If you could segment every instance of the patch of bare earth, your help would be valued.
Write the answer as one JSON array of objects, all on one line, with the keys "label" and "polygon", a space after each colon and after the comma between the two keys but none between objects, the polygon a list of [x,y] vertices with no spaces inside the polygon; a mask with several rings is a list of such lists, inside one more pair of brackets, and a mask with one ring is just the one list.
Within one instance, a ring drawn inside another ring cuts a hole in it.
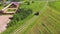
[{"label": "patch of bare earth", "polygon": [[5,30],[6,30],[7,23],[9,23],[10,19],[8,18],[13,16],[11,15],[0,15],[0,33]]}]

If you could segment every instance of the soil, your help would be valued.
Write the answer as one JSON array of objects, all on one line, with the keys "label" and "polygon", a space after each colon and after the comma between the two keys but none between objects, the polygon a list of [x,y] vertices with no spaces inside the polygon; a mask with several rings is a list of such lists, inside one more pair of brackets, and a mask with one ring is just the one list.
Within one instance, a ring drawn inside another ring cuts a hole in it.
[{"label": "soil", "polygon": [[6,30],[7,23],[9,23],[10,19],[9,18],[13,16],[11,15],[0,15],[0,33],[5,30]]}]

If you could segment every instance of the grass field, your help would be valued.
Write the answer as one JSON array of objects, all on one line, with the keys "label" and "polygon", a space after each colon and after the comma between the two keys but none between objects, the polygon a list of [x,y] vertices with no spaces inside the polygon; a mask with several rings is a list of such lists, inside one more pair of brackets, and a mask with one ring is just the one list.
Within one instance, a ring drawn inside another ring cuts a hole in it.
[{"label": "grass field", "polygon": [[[26,18],[26,19],[22,21],[18,21],[20,22],[15,25],[7,29],[6,31],[2,32],[2,34],[60,34],[60,10],[58,9],[60,9],[59,5],[60,7],[60,2],[58,1],[54,1],[52,2],[38,2],[30,3],[30,5],[26,5],[28,4],[26,3],[21,4],[20,8],[23,8],[28,9],[29,8],[33,10],[33,13]],[[33,15],[37,12],[39,12],[39,15],[35,16],[37,15]]]},{"label": "grass field", "polygon": [[0,11],[3,7],[3,6],[0,2]]}]

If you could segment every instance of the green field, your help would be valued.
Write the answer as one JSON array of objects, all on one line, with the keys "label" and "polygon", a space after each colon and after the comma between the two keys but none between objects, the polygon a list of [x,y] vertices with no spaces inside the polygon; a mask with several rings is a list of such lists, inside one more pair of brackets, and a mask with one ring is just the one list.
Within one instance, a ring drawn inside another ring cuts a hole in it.
[{"label": "green field", "polygon": [[[17,24],[13,23],[16,25],[11,24],[14,25],[8,28],[3,32],[0,34],[60,34],[60,2],[59,1],[45,2],[40,2],[34,1],[33,3],[31,2],[26,3],[26,2],[22,4],[21,4],[19,8],[30,9],[32,9],[33,13],[31,14],[23,20],[22,21],[18,21]],[[39,12],[39,15],[33,15],[37,12]]]},{"label": "green field", "polygon": [[1,2],[0,5],[0,11],[3,7],[2,3]]}]

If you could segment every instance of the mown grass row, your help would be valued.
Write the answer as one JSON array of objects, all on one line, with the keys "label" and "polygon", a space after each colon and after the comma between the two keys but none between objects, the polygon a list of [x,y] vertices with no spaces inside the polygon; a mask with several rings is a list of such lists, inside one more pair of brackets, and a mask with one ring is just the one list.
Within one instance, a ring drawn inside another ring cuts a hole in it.
[{"label": "mown grass row", "polygon": [[56,1],[52,2],[49,2],[49,6],[57,10],[58,11],[60,11],[60,6],[59,8],[60,4],[60,1]]},{"label": "mown grass row", "polygon": [[[54,31],[56,31],[57,32],[55,28],[59,28],[60,23],[59,23],[60,21],[59,20],[57,20],[58,17],[60,17],[50,11],[50,12],[48,11],[49,13],[47,13],[47,11],[44,13],[44,17],[43,18],[46,17],[47,19],[44,20],[48,23],[48,24],[46,24],[47,26],[50,28],[52,27],[54,29]],[[55,18],[55,16],[58,16]],[[48,26],[48,24],[51,24]],[[53,14],[54,14],[54,15]],[[53,16],[54,16],[54,17]],[[59,21],[59,22],[58,21]],[[44,23],[45,24],[45,23]],[[49,26],[50,26],[50,27]],[[55,26],[55,27],[54,26]],[[55,32],[54,33],[55,33]]]},{"label": "mown grass row", "polygon": [[[54,20],[52,21],[58,27],[60,25],[60,23],[59,23],[60,21],[59,20],[57,20],[57,18],[58,16],[55,18],[56,20],[53,19],[53,18],[50,19]],[[52,15],[49,15],[53,17]],[[56,16],[56,15],[55,15]],[[53,21],[54,21],[54,22]]]},{"label": "mown grass row", "polygon": [[[50,34],[51,34],[52,31],[52,34],[55,33],[55,30],[53,26],[51,26],[51,20],[54,21],[55,19],[52,15],[53,15],[54,13],[51,12],[52,14],[50,14],[48,13],[48,15],[47,15],[47,13],[44,13],[44,16],[43,16],[45,18],[46,16],[48,16],[48,18],[50,18],[50,19],[48,19],[48,21],[46,20],[47,21],[46,24],[45,23],[44,20],[42,20],[43,24],[45,24],[46,25],[44,29],[46,30],[47,29],[47,32],[48,30],[50,31]],[[52,20],[50,16],[52,16],[54,19]],[[48,24],[50,24],[50,26],[47,26]],[[40,31],[43,31],[40,29]],[[47,12],[47,11],[46,11]],[[49,16],[48,15],[49,15]],[[51,20],[50,19],[51,19]],[[49,20],[50,20],[50,21]],[[50,22],[50,23],[49,23]],[[42,25],[43,26],[43,25]],[[55,26],[55,25],[54,25]],[[54,29],[54,30],[53,29]],[[44,33],[44,32],[43,33]],[[46,33],[46,32],[45,32]]]},{"label": "mown grass row", "polygon": [[[46,26],[46,28],[47,26],[49,30],[53,32],[52,33],[55,33],[55,30],[53,31],[53,29],[56,29],[54,28],[52,24],[53,24],[56,22],[52,23],[54,21],[54,19],[53,21],[50,17],[51,20],[49,20],[49,19],[48,17],[47,20],[43,21],[43,22]],[[46,15],[46,14],[45,13],[45,15]],[[55,26],[56,25],[54,25],[54,26]],[[51,21],[52,20],[52,22]]]},{"label": "mown grass row", "polygon": [[[59,34],[59,32],[60,30],[59,29],[60,29],[59,25],[60,26],[60,23],[59,22],[60,22],[59,16],[60,17],[59,14],[53,11],[51,9],[45,10],[45,12],[43,13],[43,15],[40,17],[41,19],[40,20],[42,21],[38,23],[40,23],[38,26],[36,25],[37,28],[39,28],[37,30],[39,29],[41,34],[46,34],[47,32],[48,34]],[[37,22],[35,22],[37,24]],[[29,32],[30,30],[28,31]],[[47,8],[46,9],[47,9]],[[58,11],[59,12],[59,11]],[[41,24],[41,25],[40,24]],[[35,26],[35,25],[34,25]],[[40,26],[39,26],[40,25]],[[32,27],[33,28],[33,27]],[[32,30],[33,30],[33,29]],[[26,30],[27,31],[27,30]]]},{"label": "mown grass row", "polygon": [[[37,30],[42,34],[59,34],[60,32],[59,33],[60,29],[59,31],[60,27],[60,18],[59,20],[60,15],[59,17],[60,14],[57,13],[60,11],[56,12],[51,9],[47,8],[46,9],[45,11],[44,9],[44,13],[40,15],[38,19],[35,19],[37,20],[33,22],[35,23],[30,24],[23,32],[22,30],[22,34],[26,34],[29,33],[30,30],[34,30],[34,32],[33,32],[30,34],[35,33],[35,31],[34,27],[32,26],[36,26],[36,30]],[[34,10],[32,11],[34,12],[25,19],[22,21],[18,21],[17,19],[17,22],[14,26],[10,27],[4,32],[1,34],[8,34],[13,33],[14,30],[14,33],[16,28],[18,30],[21,25],[22,25],[22,26],[26,24],[25,22],[27,21],[35,15],[33,13],[38,12],[45,4],[46,3],[41,3],[37,2],[39,3],[33,2],[35,3],[31,3],[27,2],[29,3],[25,3],[21,5],[21,8],[30,9]],[[13,22],[12,26],[14,24]],[[53,7],[55,7],[54,5]],[[36,33],[38,33],[37,31]],[[36,6],[36,4],[37,4],[37,5]],[[53,4],[52,3],[52,5],[53,5]],[[58,7],[58,9],[59,9],[59,8]],[[40,12],[41,12],[41,11],[40,10]],[[19,13],[19,12],[18,11],[18,13]],[[22,13],[23,15],[23,12]],[[24,13],[25,13],[25,12],[24,11]],[[37,22],[38,21],[40,22]],[[34,25],[35,24],[37,25]],[[31,29],[32,28],[34,29]]]},{"label": "mown grass row", "polygon": [[[44,33],[52,34],[59,34],[59,30],[60,26],[59,28],[60,24],[59,22],[60,22],[58,18],[60,17],[59,14],[53,11],[52,12],[51,9],[47,10],[46,10],[43,15],[42,14],[40,21],[40,25],[41,23],[44,24],[39,26],[39,25],[36,27],[41,27],[37,29],[39,29],[41,34],[46,34]],[[49,10],[50,10],[50,11],[49,12]],[[44,31],[44,29],[45,29],[45,30]],[[53,33],[51,33],[51,32],[52,32]]]}]

